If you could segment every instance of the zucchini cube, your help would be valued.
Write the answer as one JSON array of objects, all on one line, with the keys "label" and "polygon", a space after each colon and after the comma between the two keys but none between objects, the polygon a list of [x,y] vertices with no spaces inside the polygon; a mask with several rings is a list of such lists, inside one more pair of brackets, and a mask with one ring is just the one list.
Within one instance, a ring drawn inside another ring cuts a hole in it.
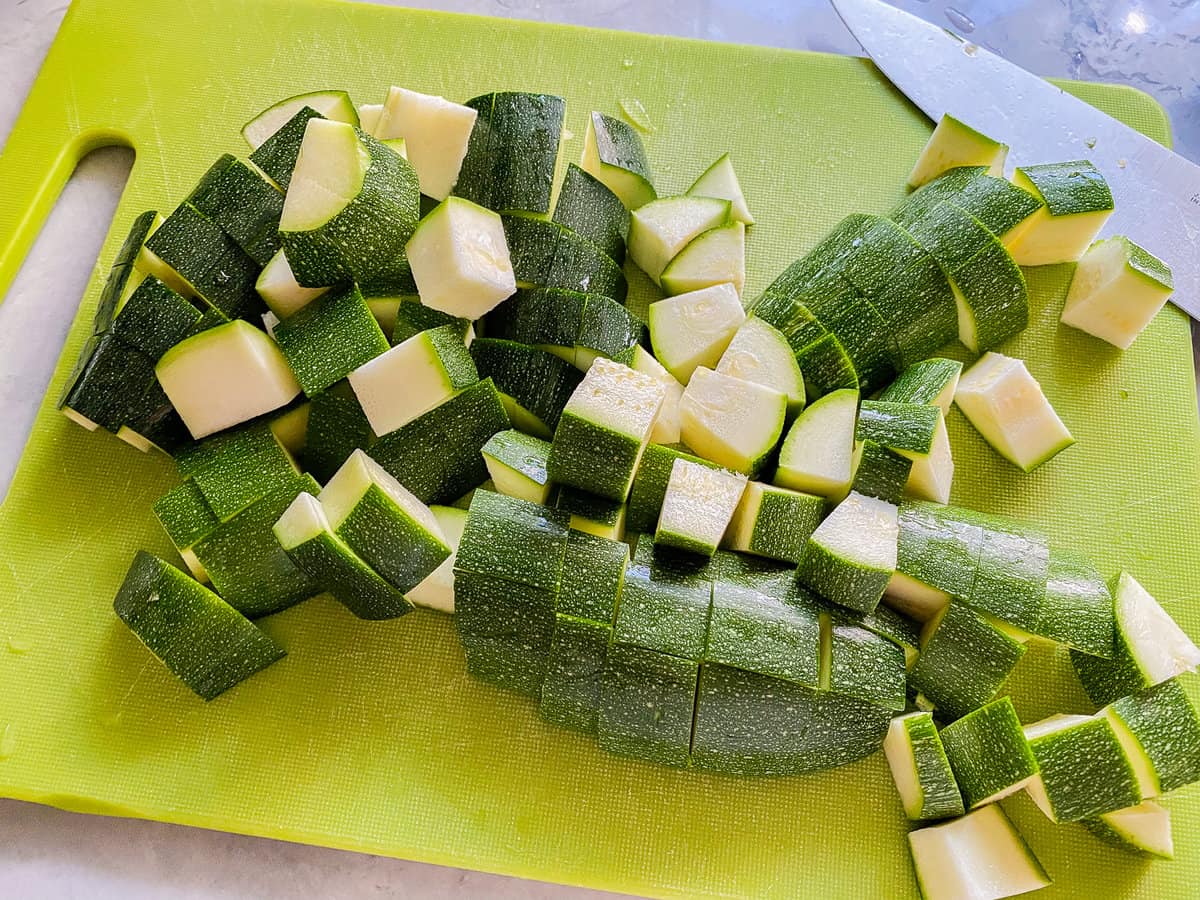
[{"label": "zucchini cube", "polygon": [[545,506],[552,489],[547,470],[550,447],[549,442],[516,430],[512,429],[494,434],[481,449],[489,476],[499,493]]},{"label": "zucchini cube", "polygon": [[781,437],[785,423],[788,399],[786,395],[770,388],[700,367],[696,369],[679,401],[681,440],[702,456],[726,468],[752,476],[761,470]]},{"label": "zucchini cube", "polygon": [[176,463],[182,476],[190,479],[218,520],[226,521],[264,497],[292,486],[299,476],[299,469],[290,452],[282,445],[265,422],[211,437],[182,449],[176,456]]},{"label": "zucchini cube", "polygon": [[514,269],[500,216],[461,197],[449,197],[421,220],[405,248],[422,303],[434,309],[456,316],[475,320],[489,312],[517,290]]},{"label": "zucchini cube", "polygon": [[559,223],[518,215],[501,215],[516,282],[521,286],[568,290],[606,296],[618,302],[624,302],[629,286],[622,270],[603,250]]},{"label": "zucchini cube", "polygon": [[1035,779],[1039,771],[1038,761],[1029,745],[1010,698],[1002,697],[971,712],[941,729],[940,739],[967,808],[972,809],[997,801],[1026,787]]},{"label": "zucchini cube", "polygon": [[602,679],[611,635],[611,626],[558,614],[549,656],[549,664],[541,690],[540,714],[548,721],[573,730],[594,734],[597,729]]},{"label": "zucchini cube", "polygon": [[738,297],[742,296],[745,280],[745,223],[731,221],[701,233],[692,239],[665,267],[659,279],[664,291],[668,296],[677,296],[724,284],[732,286]]},{"label": "zucchini cube", "polygon": [[493,435],[512,427],[492,379],[482,379],[459,392],[448,400],[399,429],[385,436],[370,447],[371,456],[425,503],[450,503],[487,480],[487,470],[480,450]]},{"label": "zucchini cube", "polygon": [[589,116],[581,167],[603,183],[618,197],[627,209],[636,209],[655,199],[656,195],[649,166],[641,139],[635,128],[622,120],[594,111]]},{"label": "zucchini cube", "polygon": [[927,456],[932,449],[934,434],[939,417],[939,412],[936,406],[877,400],[863,400],[860,406],[856,428],[856,439],[860,441],[871,441],[879,445],[903,454],[910,459],[920,456]]},{"label": "zucchini cube", "polygon": [[777,599],[752,588],[717,580],[713,585],[711,613],[705,647],[704,661],[796,682],[816,689],[819,683],[820,625],[817,609],[802,600]]},{"label": "zucchini cube", "polygon": [[712,581],[695,578],[674,577],[653,572],[635,561],[627,570],[614,626],[613,639],[617,644],[638,647],[685,659],[698,660],[704,655],[712,593]]},{"label": "zucchini cube", "polygon": [[597,728],[598,746],[611,753],[680,768],[688,765],[699,666],[697,662],[639,647],[615,644],[609,648],[601,682]]},{"label": "zucchini cube", "polygon": [[456,571],[491,576],[541,589],[553,596],[558,593],[565,554],[568,544],[567,515],[524,500],[485,490],[477,490],[472,498],[467,521],[456,557]]},{"label": "zucchini cube", "polygon": [[327,481],[356,449],[366,449],[371,446],[375,436],[361,406],[348,383],[341,382],[312,398],[305,436],[303,455],[304,467],[320,481]]},{"label": "zucchini cube", "polygon": [[224,154],[208,171],[186,200],[228,234],[259,266],[265,266],[280,249],[278,230],[285,196],[277,186],[269,181],[255,168],[229,154]]},{"label": "zucchini cube", "polygon": [[1200,780],[1200,716],[1177,677],[1132,695],[1119,699],[1103,709],[1100,713],[1110,722],[1137,774],[1141,798],[1151,798]]},{"label": "zucchini cube", "polygon": [[207,582],[209,578],[203,567],[196,558],[192,547],[216,529],[220,522],[193,480],[188,479],[166,493],[154,503],[154,513],[191,573],[199,582]]},{"label": "zucchini cube", "polygon": [[798,585],[795,576],[795,566],[763,557],[727,551],[718,551],[713,557],[711,569],[712,581],[751,588],[771,598],[790,601],[796,600],[811,605],[823,603]]},{"label": "zucchini cube", "polygon": [[268,335],[244,321],[235,320],[206,329],[178,343],[162,356],[155,367],[155,374],[163,389],[190,432],[196,440],[283,407],[300,393],[300,387],[278,346]]},{"label": "zucchini cube", "polygon": [[409,160],[418,175],[421,193],[439,201],[445,200],[455,187],[478,114],[473,108],[446,100],[442,97],[424,94],[393,86],[389,91],[374,133],[382,140],[403,139]]},{"label": "zucchini cube", "polygon": [[401,592],[407,592],[418,584],[450,555],[450,548],[430,509],[416,498],[362,450],[356,450],[321,491],[318,497],[333,531],[370,566]]},{"label": "zucchini cube", "polygon": [[401,428],[450,399],[459,391],[478,381],[479,375],[461,334],[454,325],[444,325],[417,334],[394,347],[361,363],[348,372],[348,380],[375,434],[381,437]]},{"label": "zucchini cube", "polygon": [[894,711],[902,711],[906,704],[906,657],[903,649],[891,641],[858,624],[839,610],[821,612],[822,659],[827,661],[828,668],[821,673],[822,687],[836,695],[866,701]]},{"label": "zucchini cube", "polygon": [[838,390],[821,397],[803,410],[790,427],[780,450],[778,467],[773,481],[779,486],[839,500],[850,491],[854,473],[855,434],[859,394],[857,390]]},{"label": "zucchini cube", "polygon": [[556,608],[560,614],[576,619],[588,620],[611,627],[615,619],[618,603],[622,594],[629,555],[629,546],[622,541],[609,539],[572,529],[569,530]]},{"label": "zucchini cube", "polygon": [[1023,523],[994,516],[979,516],[984,528],[975,580],[967,602],[975,609],[1027,632],[1035,632],[1043,614],[1049,573],[1049,549],[1046,537]]},{"label": "zucchini cube", "polygon": [[818,526],[824,513],[825,499],[821,497],[753,481],[746,486],[726,535],[726,544],[732,550],[754,554],[795,564],[799,562],[809,538]]},{"label": "zucchini cube", "polygon": [[747,476],[690,462],[683,459],[676,459],[672,467],[655,537],[655,543],[707,556],[714,554],[738,506],[747,482]]},{"label": "zucchini cube", "polygon": [[1046,592],[1041,614],[1035,633],[1086,654],[1110,659],[1114,653],[1115,629],[1113,598],[1106,584],[1091,561],[1079,554],[1052,549],[1049,555]]},{"label": "zucchini cube", "polygon": [[909,175],[907,182],[910,187],[919,187],[958,167],[984,167],[991,175],[1002,175],[1009,147],[989,137],[949,114],[943,114]]},{"label": "zucchini cube", "polygon": [[328,291],[329,287],[307,288],[298,284],[284,252],[281,248],[265,265],[259,275],[255,285],[257,291],[270,311],[280,320],[288,317]]},{"label": "zucchini cube", "polygon": [[731,211],[731,201],[721,199],[695,196],[679,196],[654,200],[633,210],[628,243],[629,256],[656,284],[660,283],[661,275],[669,263],[695,238],[701,234],[728,222]]},{"label": "zucchini cube", "polygon": [[353,285],[327,292],[276,325],[274,329],[275,340],[306,395],[310,397],[323,391],[365,366],[371,361],[389,352],[389,344],[358,288]]},{"label": "zucchini cube", "polygon": [[1126,350],[1157,314],[1174,291],[1171,269],[1162,261],[1122,235],[1093,243],[1079,261],[1072,279],[1061,317],[1062,322],[1099,338]]},{"label": "zucchini cube", "polygon": [[120,309],[108,331],[156,363],[168,349],[184,339],[200,320],[202,314],[192,303],[154,276],[149,275],[142,280]]},{"label": "zucchini cube", "polygon": [[801,582],[827,599],[858,612],[870,613],[878,603],[895,568],[898,536],[897,509],[893,504],[852,492],[815,530],[809,540],[798,567],[798,577]]},{"label": "zucchini cube", "polygon": [[806,390],[803,377],[791,346],[783,333],[758,316],[752,316],[741,323],[714,370],[720,373],[763,385],[787,395],[789,417],[796,415],[803,409],[806,401]]},{"label": "zucchini cube", "polygon": [[977,514],[924,501],[907,501],[900,506],[898,516],[898,540],[896,573],[888,583],[888,599],[896,606],[922,620],[929,619],[949,602],[950,595],[961,599],[970,598],[975,583],[983,537],[982,518]]},{"label": "zucchini cube", "polygon": [[[453,316],[424,305],[415,293],[410,296],[398,299],[390,331],[392,344],[397,345],[419,333],[446,325],[453,325],[459,333],[465,345],[469,345],[473,341],[474,329],[473,324],[470,320]],[[370,298],[367,303],[377,302],[378,298]]]},{"label": "zucchini cube", "polygon": [[211,700],[285,656],[285,651],[244,616],[215,594],[170,565],[145,551],[138,551],[114,601],[114,610],[141,642],[196,694],[204,700]]},{"label": "zucchini cube", "polygon": [[300,493],[274,525],[273,532],[280,545],[295,565],[310,576],[313,582],[345,606],[358,618],[372,620],[396,618],[412,610],[413,606],[402,593],[385,580],[334,533],[317,498],[308,493]]},{"label": "zucchini cube", "polygon": [[965,810],[961,794],[931,713],[915,712],[893,719],[884,742],[884,749],[891,773],[907,817],[912,820],[941,819],[963,815]]},{"label": "zucchini cube", "polygon": [[259,134],[258,143],[248,159],[286,191],[294,171],[309,120],[327,117],[316,108],[305,105],[298,109],[286,122],[270,125],[275,129],[269,134]]},{"label": "zucchini cube", "polygon": [[882,391],[878,400],[893,403],[933,405],[941,409],[944,415],[948,415],[951,407],[963,367],[960,361],[942,358],[930,358],[915,363],[905,368],[892,384]]},{"label": "zucchini cube", "polygon": [[655,355],[673,377],[686,385],[697,367],[715,368],[746,317],[737,292],[732,284],[724,283],[657,301],[649,308],[649,327]]},{"label": "zucchini cube", "polygon": [[920,653],[909,674],[909,684],[934,704],[940,717],[949,720],[959,718],[987,703],[1001,688],[1025,652],[1025,646],[1007,635],[971,609],[959,602],[951,602],[925,624],[922,631]]},{"label": "zucchini cube", "polygon": [[1006,246],[1019,266],[1037,266],[1076,261],[1082,256],[1114,210],[1114,203],[1110,188],[1100,171],[1088,160],[1019,167],[1014,171],[1013,182],[1042,202],[1042,206],[1006,238]]},{"label": "zucchini cube", "polygon": [[724,666],[707,663],[702,666],[697,694],[691,764],[694,768],[743,775],[790,775],[837,767],[871,755],[881,748],[892,713],[872,704],[811,689],[801,684]]},{"label": "zucchini cube", "polygon": [[895,505],[901,502],[914,465],[912,460],[872,440],[865,440],[859,444],[856,451],[857,461],[852,489],[856,493],[881,500]]},{"label": "zucchini cube", "polygon": [[555,503],[557,509],[568,514],[570,528],[604,538],[618,541],[623,540],[626,528],[626,511],[627,507],[625,503],[601,497],[564,485],[559,490]]},{"label": "zucchini cube", "polygon": [[152,360],[114,334],[109,333],[89,340],[82,351],[58,405],[65,415],[89,430],[101,427],[116,434],[141,406],[144,398],[151,393],[155,385],[155,366]]},{"label": "zucchini cube", "polygon": [[492,576],[455,569],[455,622],[466,655],[469,674],[481,680],[533,697],[539,696],[549,665],[552,642],[555,630],[555,595],[553,591]]},{"label": "zucchini cube", "polygon": [[503,302],[487,315],[485,331],[489,337],[550,349],[570,362],[574,361],[573,349],[581,328],[584,307],[591,295],[559,288],[520,288],[514,295]]},{"label": "zucchini cube", "polygon": [[663,386],[652,378],[619,363],[598,357],[563,409],[552,443],[548,471],[553,481],[618,501],[626,499],[656,416],[665,397]]},{"label": "zucchini cube", "polygon": [[523,430],[540,437],[550,439],[563,410],[583,376],[573,365],[552,352],[510,341],[482,337],[472,342],[469,352],[480,377],[491,377],[501,393],[510,417]]},{"label": "zucchini cube", "polygon": [[404,596],[414,605],[453,614],[455,610],[455,585],[454,566],[457,552],[469,513],[462,508],[433,505],[430,509],[438,523],[452,551],[451,555],[415,587]]},{"label": "zucchini cube", "polygon": [[1141,800],[1137,776],[1110,720],[1102,716],[1056,715],[1025,727],[1024,733],[1039,767],[1039,774],[1028,786],[1027,791],[1047,817],[1056,822],[1079,821],[1134,805]]},{"label": "zucchini cube", "polygon": [[1037,890],[1050,885],[1052,881],[1020,834],[999,806],[990,805],[948,822],[909,832],[908,839],[920,891],[927,900],[959,900],[966,897],[1009,897]]},{"label": "zucchini cube", "polygon": [[716,464],[675,448],[656,443],[649,443],[640,460],[628,497],[627,527],[631,533],[647,532],[655,528],[660,515],[669,480],[675,461],[680,459],[715,469],[720,467]]},{"label": "zucchini cube", "polygon": [[1081,824],[1106,843],[1139,856],[1167,859],[1175,858],[1170,814],[1168,810],[1150,800],[1145,800],[1137,805],[1101,815],[1094,819],[1083,820]]},{"label": "zucchini cube", "polygon": [[623,303],[601,293],[588,293],[582,313],[579,332],[575,339],[574,366],[585,373],[597,357],[604,357],[633,366],[631,361],[646,341],[647,327],[625,307]]},{"label": "zucchini cube", "polygon": [[258,500],[218,527],[194,545],[193,551],[197,560],[207,573],[214,588],[228,604],[250,618],[265,616],[290,607],[319,593],[321,589],[308,574],[296,566],[279,545],[272,530],[275,523],[298,494],[306,491],[314,494],[321,488],[309,475],[295,476],[292,484]]},{"label": "zucchini cube", "polygon": [[553,220],[597,245],[619,265],[624,261],[630,224],[630,214],[618,196],[602,181],[573,163],[569,163],[555,204]]}]

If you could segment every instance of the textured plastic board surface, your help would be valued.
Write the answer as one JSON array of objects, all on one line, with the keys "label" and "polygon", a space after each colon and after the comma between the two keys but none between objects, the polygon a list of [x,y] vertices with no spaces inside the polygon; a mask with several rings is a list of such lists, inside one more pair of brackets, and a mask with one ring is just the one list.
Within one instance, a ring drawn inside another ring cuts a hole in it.
[{"label": "textured plastic board surface", "polygon": [[[136,547],[171,553],[149,507],[172,480],[169,461],[141,455],[107,435],[87,433],[53,411],[53,402],[82,342],[100,290],[95,281],[88,290],[0,519],[0,794],[74,809],[145,817],[655,895],[915,897],[902,814],[881,755],[836,772],[788,779],[743,779],[674,771],[608,757],[588,739],[540,723],[535,705],[468,679],[450,620],[426,613],[383,624],[362,623],[332,602],[319,599],[267,620],[266,627],[291,653],[286,660],[206,706],[165,672],[114,617],[110,602]],[[679,192],[722,151],[731,150],[757,221],[749,242],[751,295],[849,211],[886,212],[901,196],[905,176],[931,127],[866,61],[306,0],[83,0],[69,14],[0,162],[0,286],[4,288],[77,157],[101,143],[134,145],[137,160],[101,260],[106,265],[138,210],[174,205],[221,151],[241,153],[240,122],[281,96],[321,87],[346,87],[358,102],[378,102],[392,82],[461,100],[491,89],[541,90],[566,96],[568,139],[559,165],[578,157],[589,109],[617,112],[620,98],[641,100],[656,128],[645,140],[663,193]],[[1169,307],[1125,355],[1055,323],[1070,269],[1060,266],[1033,274],[1034,327],[1002,349],[1025,358],[1080,442],[1031,476],[1021,475],[987,448],[957,411],[949,419],[958,466],[955,501],[1034,520],[1062,545],[1089,553],[1107,573],[1125,565],[1194,633],[1198,633],[1200,449],[1186,320]],[[1053,827],[1024,799],[1010,804],[1056,883],[1045,897],[1191,898],[1200,879],[1200,791],[1190,788],[1168,799],[1177,827],[1178,860],[1148,867],[1070,826]],[[1062,654],[1038,650],[1023,660],[1012,687],[1024,721],[1056,711],[1089,711]],[[1146,96],[1129,90],[1075,86],[1070,89],[1161,141],[1168,138],[1165,116]]]}]

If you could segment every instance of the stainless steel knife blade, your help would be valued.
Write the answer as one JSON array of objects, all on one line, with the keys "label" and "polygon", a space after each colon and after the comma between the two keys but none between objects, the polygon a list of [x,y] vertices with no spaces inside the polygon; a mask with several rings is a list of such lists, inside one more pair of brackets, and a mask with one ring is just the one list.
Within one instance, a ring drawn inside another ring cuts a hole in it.
[{"label": "stainless steel knife blade", "polygon": [[1057,87],[969,41],[879,0],[830,0],[858,42],[891,82],[934,121],[947,112],[1010,147],[1009,166],[1087,159],[1100,169],[1112,188],[1116,209],[1106,224],[1104,234],[1123,234],[1166,261],[1173,271],[1175,291],[1171,301],[1194,318],[1200,319],[1200,167]]}]

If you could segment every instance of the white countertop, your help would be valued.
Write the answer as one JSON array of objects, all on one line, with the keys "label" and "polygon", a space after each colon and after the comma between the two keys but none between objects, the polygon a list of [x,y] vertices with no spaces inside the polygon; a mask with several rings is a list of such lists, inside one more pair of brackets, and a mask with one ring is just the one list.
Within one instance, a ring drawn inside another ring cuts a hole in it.
[{"label": "white countertop", "polygon": [[[595,892],[385,858],[149,822],[82,815],[0,799],[0,897],[111,900],[309,897],[318,898],[485,896],[492,898],[576,898],[612,896]],[[895,0],[897,4],[937,22],[964,29],[963,12],[977,39],[1040,74],[1131,83],[1155,95],[1170,111],[1179,150],[1200,160],[1200,72],[1193,63],[1200,32],[1200,6],[1187,9],[1169,0],[958,0],[956,9],[941,0]],[[130,151],[112,148],[94,153],[81,163],[0,311],[0,496],[7,485],[112,215],[132,158]],[[672,4],[623,0],[410,0],[403,4],[747,43],[851,53],[858,48],[824,0],[696,0]],[[68,4],[57,0],[0,0],[0,142],[6,138]],[[1131,29],[1128,17],[1136,11],[1142,30]]]}]

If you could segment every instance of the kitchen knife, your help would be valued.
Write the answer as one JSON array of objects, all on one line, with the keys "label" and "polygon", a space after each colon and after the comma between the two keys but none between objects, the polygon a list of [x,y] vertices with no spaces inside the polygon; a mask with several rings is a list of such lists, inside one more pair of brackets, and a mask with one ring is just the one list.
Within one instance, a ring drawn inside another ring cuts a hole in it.
[{"label": "kitchen knife", "polygon": [[1010,147],[1009,166],[1088,159],[1103,173],[1111,188],[1116,209],[1104,228],[1105,234],[1123,234],[1164,260],[1172,268],[1175,288],[1171,301],[1194,318],[1200,319],[1200,167],[1057,87],[961,37],[878,0],[831,0],[839,15],[873,61],[899,90],[936,122],[946,112]]}]

